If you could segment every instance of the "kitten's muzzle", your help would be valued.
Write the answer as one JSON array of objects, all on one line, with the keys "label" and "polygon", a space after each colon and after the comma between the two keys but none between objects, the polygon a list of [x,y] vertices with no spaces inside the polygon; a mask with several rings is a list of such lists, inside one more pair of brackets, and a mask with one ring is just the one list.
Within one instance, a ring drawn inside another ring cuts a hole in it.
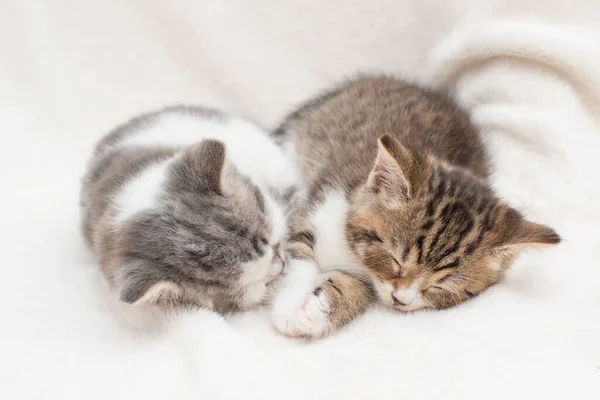
[{"label": "kitten's muzzle", "polygon": [[410,287],[405,289],[398,289],[394,290],[391,294],[394,305],[405,306],[410,306],[417,297],[418,293],[415,288]]}]

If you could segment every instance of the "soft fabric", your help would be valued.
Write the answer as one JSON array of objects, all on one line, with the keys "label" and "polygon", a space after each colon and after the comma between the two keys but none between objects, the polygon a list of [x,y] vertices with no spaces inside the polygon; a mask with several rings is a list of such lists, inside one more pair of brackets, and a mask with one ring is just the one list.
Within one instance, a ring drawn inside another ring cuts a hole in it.
[{"label": "soft fabric", "polygon": [[[2,328],[0,332],[0,399],[127,399],[316,398],[359,399],[600,398],[600,161],[600,4],[596,1],[524,0],[383,0],[331,2],[315,0],[245,0],[29,1],[4,1],[0,7],[0,175],[2,191]],[[565,238],[563,244],[523,255],[502,283],[472,301],[449,311],[401,314],[377,308],[332,337],[314,342],[292,340],[276,334],[264,310],[224,319],[208,311],[184,312],[154,333],[139,333],[117,304],[109,302],[97,266],[79,236],[78,184],[94,142],[112,127],[137,113],[176,103],[193,103],[225,108],[273,127],[294,105],[325,86],[360,71],[382,71],[454,90],[462,103],[471,109],[494,161],[494,188],[531,219],[552,226]]]}]

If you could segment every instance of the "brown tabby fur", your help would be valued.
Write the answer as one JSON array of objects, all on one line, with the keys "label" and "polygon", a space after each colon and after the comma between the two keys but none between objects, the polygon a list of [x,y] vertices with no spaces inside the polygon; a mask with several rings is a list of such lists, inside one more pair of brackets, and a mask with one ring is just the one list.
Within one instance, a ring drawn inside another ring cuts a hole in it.
[{"label": "brown tabby fur", "polygon": [[[366,269],[380,301],[399,310],[411,310],[381,288],[384,283],[395,289],[408,287],[416,281],[421,282],[420,291],[425,307],[440,309],[454,306],[478,294],[499,281],[521,248],[541,244],[557,244],[561,239],[551,228],[528,221],[497,197],[487,182],[488,161],[477,130],[465,112],[447,95],[388,77],[369,77],[352,81],[309,102],[288,117],[274,135],[278,138],[291,137],[307,191],[307,204],[294,223],[289,249],[293,257],[315,259],[314,245],[319,239],[303,220],[331,189],[344,190],[350,203],[344,235],[348,246]],[[339,272],[327,272],[322,287],[330,296],[332,329],[345,324],[366,310],[373,296],[368,283],[363,283],[359,275],[353,276]]]}]

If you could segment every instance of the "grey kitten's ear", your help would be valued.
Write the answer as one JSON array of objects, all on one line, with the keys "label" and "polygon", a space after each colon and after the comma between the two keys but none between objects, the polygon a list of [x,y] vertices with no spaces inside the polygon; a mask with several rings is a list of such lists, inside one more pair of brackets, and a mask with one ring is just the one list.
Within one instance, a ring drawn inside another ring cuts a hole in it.
[{"label": "grey kitten's ear", "polygon": [[122,281],[122,287],[119,296],[121,301],[134,305],[148,305],[159,306],[172,304],[181,297],[182,292],[180,287],[171,281],[163,280],[154,280],[147,277],[131,275]]},{"label": "grey kitten's ear", "polygon": [[175,173],[180,176],[181,185],[200,191],[208,190],[218,194],[223,194],[223,179],[226,167],[226,152],[224,144],[219,141],[210,139],[191,146],[184,151],[180,159],[174,167]]},{"label": "grey kitten's ear", "polygon": [[411,185],[404,171],[404,167],[411,168],[413,161],[410,152],[400,143],[387,134],[378,140],[378,151],[374,166],[369,175],[367,182],[367,187],[375,193],[383,197],[384,200],[392,205],[397,204],[409,198],[411,194]]}]

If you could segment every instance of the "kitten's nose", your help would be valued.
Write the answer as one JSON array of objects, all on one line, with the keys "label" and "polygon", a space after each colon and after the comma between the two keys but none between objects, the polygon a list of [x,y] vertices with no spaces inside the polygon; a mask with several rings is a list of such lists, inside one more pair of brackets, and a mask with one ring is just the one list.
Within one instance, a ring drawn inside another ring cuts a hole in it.
[{"label": "kitten's nose", "polygon": [[411,288],[397,289],[392,292],[392,297],[395,305],[410,305],[414,301],[417,296],[417,291],[414,287],[409,287]]}]

